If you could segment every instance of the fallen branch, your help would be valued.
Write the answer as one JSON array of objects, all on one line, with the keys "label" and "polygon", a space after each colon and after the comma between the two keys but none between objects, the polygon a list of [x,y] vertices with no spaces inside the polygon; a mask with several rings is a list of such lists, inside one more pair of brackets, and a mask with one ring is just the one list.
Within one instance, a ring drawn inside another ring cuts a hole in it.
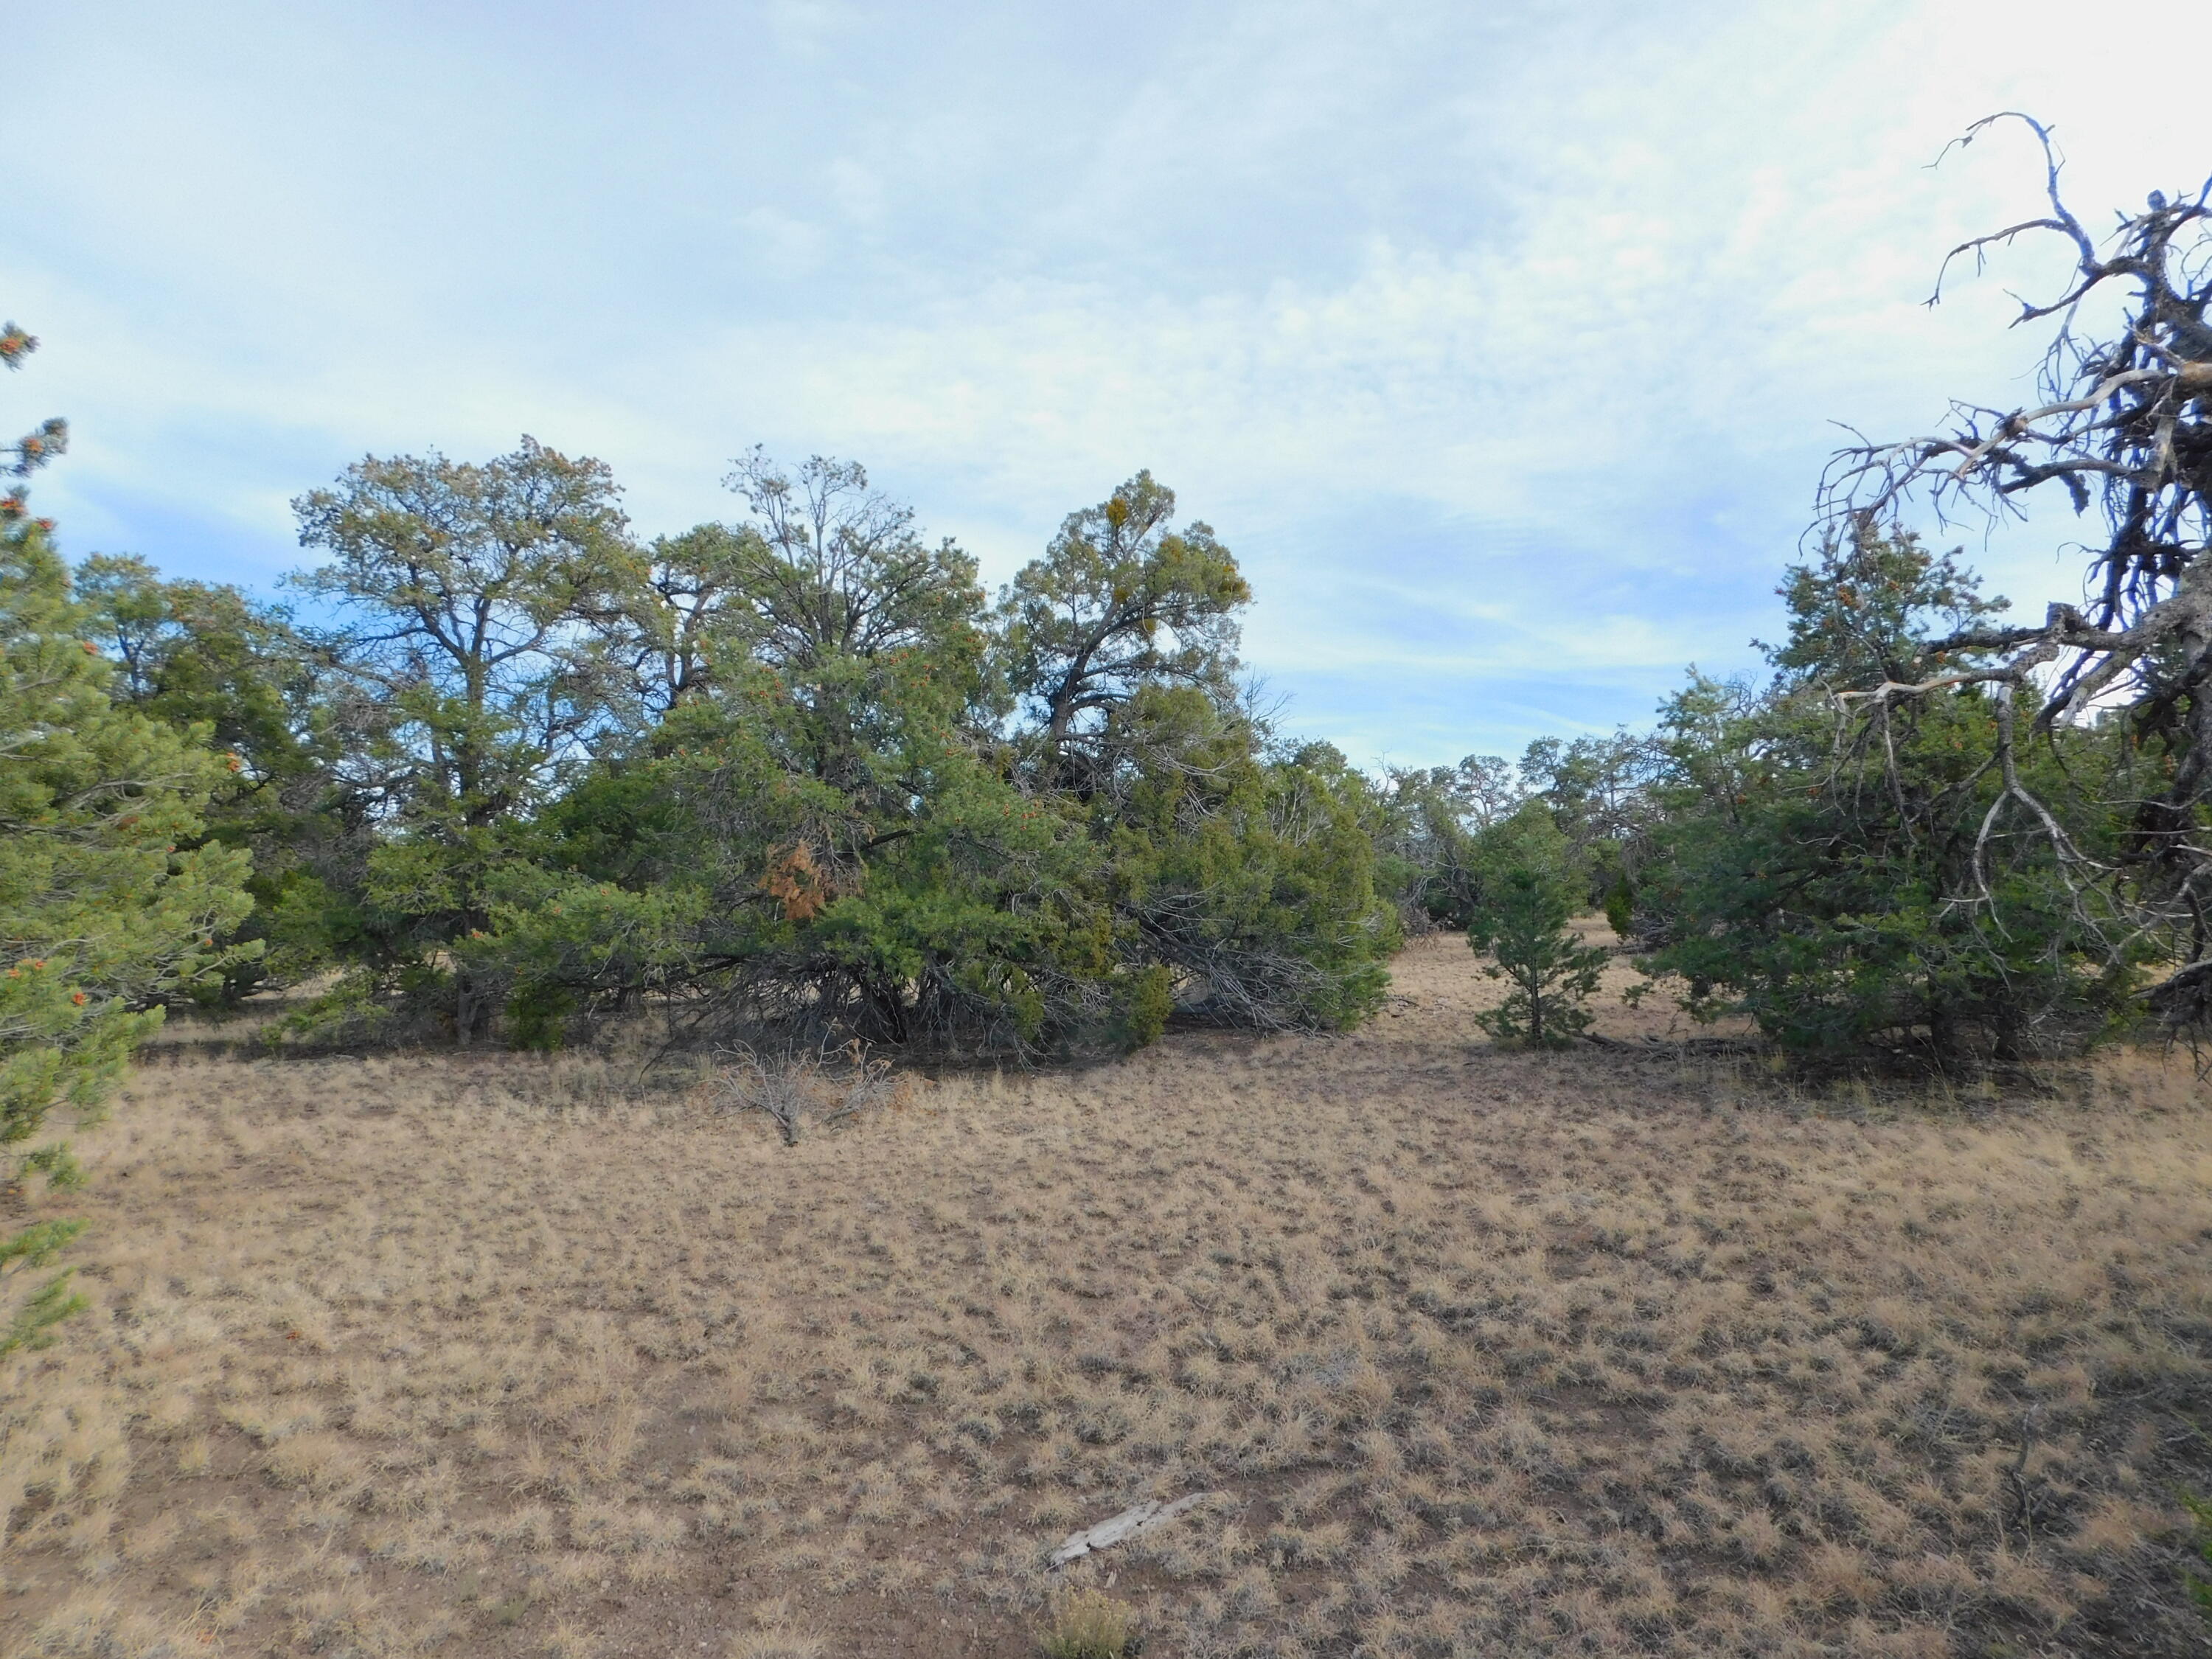
[{"label": "fallen branch", "polygon": [[1225,1495],[1218,1492],[1200,1492],[1164,1504],[1156,1500],[1144,1501],[1091,1528],[1071,1534],[1054,1553],[1049,1562],[1049,1570],[1057,1571],[1073,1560],[1164,1525],[1209,1498]]}]

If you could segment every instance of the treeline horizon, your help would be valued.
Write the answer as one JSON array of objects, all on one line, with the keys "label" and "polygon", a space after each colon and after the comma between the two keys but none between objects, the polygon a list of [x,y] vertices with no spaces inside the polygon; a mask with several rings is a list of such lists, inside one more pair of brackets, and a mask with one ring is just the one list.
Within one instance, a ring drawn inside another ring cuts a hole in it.
[{"label": "treeline horizon", "polygon": [[[1462,928],[1480,950],[1544,958],[1495,1035],[1550,1044],[1586,1030],[1593,958],[1565,938],[1567,918],[1601,908],[1647,976],[1701,1020],[1746,1014],[1783,1047],[1820,1062],[1910,1055],[1940,1067],[2072,1051],[2120,1028],[2147,948],[2113,960],[2062,864],[2035,836],[2005,836],[2002,916],[1962,910],[1954,894],[1990,874],[1988,747],[1996,709],[1971,684],[1839,750],[1838,690],[1904,673],[1933,639],[1995,615],[1972,573],[1896,524],[1861,518],[1781,581],[1790,628],[1764,680],[1689,676],[1646,731],[1533,741],[1520,757],[1370,771],[1279,729],[1239,671],[1240,618],[1255,599],[1228,547],[1146,471],[1080,511],[992,599],[957,544],[929,541],[857,464],[817,458],[787,471],[756,448],[725,479],[742,512],[647,542],[632,533],[610,469],[528,440],[490,462],[370,456],[294,503],[302,545],[325,561],[286,580],[323,611],[317,622],[236,586],[172,578],[137,556],[89,555],[60,575],[115,702],[221,756],[197,842],[240,859],[250,908],[174,1004],[223,1014],[257,992],[325,987],[270,1028],[271,1042],[448,1042],[557,1048],[649,1007],[695,1041],[844,1042],[1019,1059],[1143,1047],[1177,1019],[1257,1030],[1346,1030],[1381,1006],[1389,958],[1410,932]],[[2132,763],[2093,722],[2051,734],[2052,778]]]},{"label": "treeline horizon", "polygon": [[[2100,246],[2066,207],[2047,130],[2013,114],[2045,147],[2049,216],[1954,250],[1978,257],[2033,228],[2078,256],[2066,293],[2021,317],[2054,319],[2034,410],[1954,404],[1948,431],[1838,451],[1821,483],[1810,559],[1778,564],[1789,628],[1761,678],[1690,676],[1647,732],[1535,741],[1520,758],[1370,773],[1280,728],[1239,676],[1240,619],[1254,598],[1231,550],[1146,471],[1082,509],[994,597],[957,544],[932,541],[851,462],[740,457],[726,478],[740,511],[648,542],[632,532],[608,467],[535,442],[483,462],[371,455],[294,502],[315,621],[232,586],[170,578],[129,555],[65,562],[18,486],[0,499],[0,591],[9,664],[0,919],[17,957],[0,994],[14,1123],[107,1086],[133,1038],[170,1006],[228,1010],[258,990],[318,988],[270,1030],[275,1043],[433,1040],[556,1048],[650,1007],[681,1034],[1030,1058],[1142,1047],[1177,1018],[1260,1030],[1346,1029],[1381,1005],[1391,955],[1412,928],[1459,927],[1514,981],[1498,1034],[1549,1043],[1580,1030],[1593,974],[1564,919],[1601,906],[1648,979],[1703,1021],[1739,1015],[1801,1060],[1960,1068],[2073,1053],[2153,1020],[2185,1036],[2212,1027],[2212,592],[2199,578],[2212,485],[2212,182],[2123,215]],[[1957,556],[1924,546],[1911,520],[2006,512],[2047,486],[2110,531],[2086,566],[2083,601],[2015,622]],[[21,479],[65,449],[57,419],[3,452]],[[2100,336],[2075,332],[2090,295],[2123,300],[2123,320]],[[20,368],[37,343],[9,324],[0,360]]]}]

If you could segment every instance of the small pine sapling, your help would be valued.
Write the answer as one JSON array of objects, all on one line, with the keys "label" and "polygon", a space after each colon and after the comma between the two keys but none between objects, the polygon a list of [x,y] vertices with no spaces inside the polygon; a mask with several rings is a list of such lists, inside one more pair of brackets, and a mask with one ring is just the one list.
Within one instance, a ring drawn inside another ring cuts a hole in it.
[{"label": "small pine sapling", "polygon": [[1592,1017],[1582,1005],[1596,988],[1609,953],[1601,948],[1583,945],[1569,926],[1571,909],[1566,884],[1549,870],[1517,864],[1499,871],[1488,881],[1469,930],[1470,945],[1495,957],[1483,970],[1487,977],[1508,981],[1511,988],[1501,1006],[1476,1016],[1483,1029],[1499,1042],[1522,1042],[1531,1048],[1561,1047],[1588,1029]]},{"label": "small pine sapling", "polygon": [[1608,924],[1617,939],[1624,942],[1631,941],[1634,933],[1634,892],[1627,876],[1624,872],[1607,889],[1603,906]]}]

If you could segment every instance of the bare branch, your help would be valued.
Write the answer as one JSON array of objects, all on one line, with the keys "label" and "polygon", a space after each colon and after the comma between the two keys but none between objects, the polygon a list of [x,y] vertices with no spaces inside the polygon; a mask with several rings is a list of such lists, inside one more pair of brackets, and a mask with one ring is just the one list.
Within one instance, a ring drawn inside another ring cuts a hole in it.
[{"label": "bare branch", "polygon": [[[1954,263],[1970,258],[1978,273],[1996,252],[2039,235],[2058,236],[2071,254],[2072,276],[2057,300],[2022,303],[2017,324],[2057,318],[2039,373],[2038,402],[2008,410],[1954,401],[1947,429],[1882,443],[1859,435],[1832,456],[1821,482],[1813,532],[1824,538],[1920,508],[1946,525],[1959,517],[2024,518],[2026,501],[2042,485],[2057,483],[2076,515],[2101,507],[2106,535],[2086,562],[2084,605],[2051,603],[2040,626],[2000,629],[1974,623],[1923,647],[1923,674],[1840,693],[1838,708],[1886,722],[1899,705],[1979,685],[1992,688],[1999,715],[1993,758],[2002,784],[1978,828],[1972,901],[1991,905],[1988,861],[2008,814],[2019,811],[2051,845],[2065,880],[2083,896],[2094,881],[2124,893],[2128,922],[2112,926],[2115,944],[2205,913],[2212,854],[2201,824],[2212,793],[2212,592],[2203,561],[2212,528],[2212,180],[2174,198],[2154,191],[2101,239],[2092,235],[2063,197],[2063,158],[2047,125],[2015,110],[1977,120],[1943,155],[2005,125],[2024,125],[2042,151],[2045,211],[1959,244],[1943,257],[1928,304],[1938,303]],[[2125,720],[2134,743],[2154,743],[2172,763],[2166,788],[2123,809],[2139,828],[2124,871],[2087,858],[2058,814],[2021,784],[2018,743],[2101,716]],[[2189,1005],[2212,1019],[2212,947],[2201,926],[2172,948],[2187,967],[2172,982],[2205,988]],[[2122,325],[2100,337],[2080,332],[2089,298],[2109,292],[2122,305]],[[2025,735],[2014,731],[2015,700],[2041,684],[2040,704]]]}]

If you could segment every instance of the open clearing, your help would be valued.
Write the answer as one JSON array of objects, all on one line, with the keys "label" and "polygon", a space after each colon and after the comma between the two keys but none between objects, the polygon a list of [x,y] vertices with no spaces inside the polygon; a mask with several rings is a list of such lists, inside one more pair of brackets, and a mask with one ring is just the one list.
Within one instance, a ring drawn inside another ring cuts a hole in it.
[{"label": "open clearing", "polygon": [[1394,1013],[1346,1039],[1174,1036],[1123,1066],[917,1084],[908,1105],[787,1150],[761,1118],[718,1114],[702,1091],[632,1094],[605,1061],[486,1055],[243,1063],[173,1049],[143,1069],[110,1125],[83,1138],[91,1189],[33,1207],[95,1218],[77,1255],[94,1309],[5,1371],[0,1646],[15,1654],[1034,1654],[1060,1539],[1140,1499],[1222,1494],[1061,1574],[1134,1604],[1150,1655],[1974,1655],[2202,1653],[2177,1486],[2211,1485],[2212,1123],[2183,1062],[2124,1055],[2037,1098],[1881,1105],[1862,1092],[1799,1096],[1735,1061],[1589,1049],[1555,1058],[1498,1054],[1471,1035],[1467,1012],[1491,992],[1462,942],[1446,938],[1401,957]]}]

